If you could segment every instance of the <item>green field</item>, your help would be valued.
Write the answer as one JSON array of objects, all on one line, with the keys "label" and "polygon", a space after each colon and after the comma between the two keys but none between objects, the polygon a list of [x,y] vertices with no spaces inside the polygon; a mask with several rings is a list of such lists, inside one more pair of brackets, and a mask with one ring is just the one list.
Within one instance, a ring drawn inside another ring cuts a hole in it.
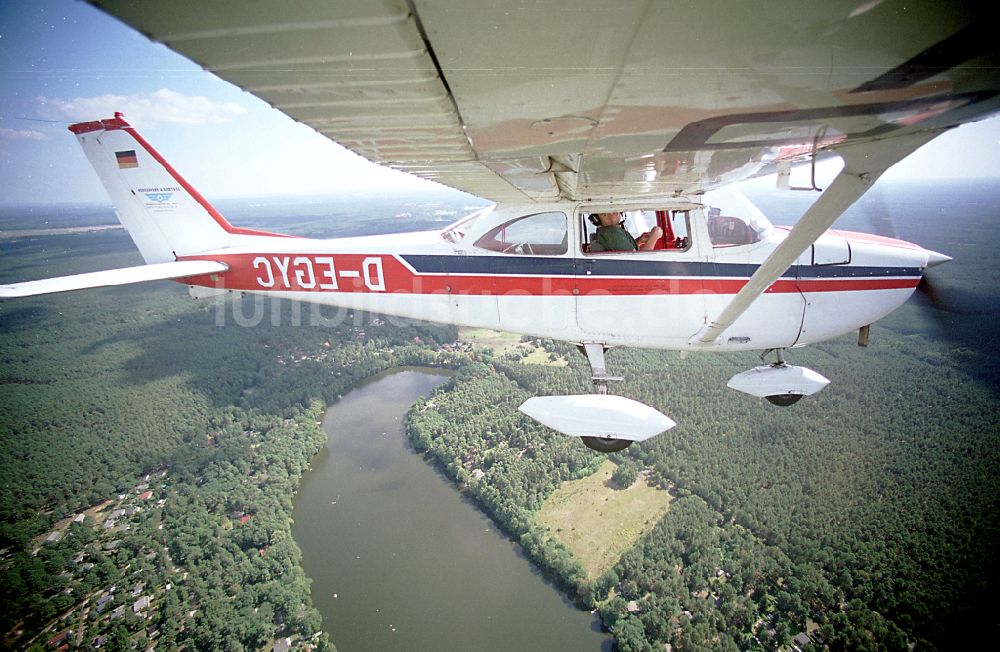
[{"label": "green field", "polygon": [[499,355],[515,348],[521,343],[521,337],[520,335],[487,329],[477,328],[460,328],[459,333],[460,339],[474,342],[477,349],[491,349],[495,355]]},{"label": "green field", "polygon": [[534,364],[558,367],[564,367],[568,366],[568,361],[557,353],[552,360],[552,353],[542,347],[535,347],[531,352],[520,360],[522,364]]},{"label": "green field", "polygon": [[536,518],[547,530],[569,549],[585,568],[588,579],[594,579],[617,562],[623,552],[633,546],[642,534],[656,524],[669,509],[672,498],[667,491],[649,486],[642,474],[628,489],[618,489],[611,478],[617,466],[614,462],[606,460],[595,474],[582,479],[565,483],[547,499]]}]

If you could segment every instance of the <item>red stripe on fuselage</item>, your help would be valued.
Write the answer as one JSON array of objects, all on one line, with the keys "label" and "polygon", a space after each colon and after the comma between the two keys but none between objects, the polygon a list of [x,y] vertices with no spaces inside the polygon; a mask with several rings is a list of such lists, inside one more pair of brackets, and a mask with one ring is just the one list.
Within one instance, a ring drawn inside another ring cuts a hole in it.
[{"label": "red stripe on fuselage", "polygon": [[[187,278],[184,283],[243,291],[431,294],[544,296],[577,294],[585,296],[605,295],[624,296],[714,294],[737,294],[750,279],[707,277],[632,277],[471,274],[415,273],[395,255],[339,254],[293,254],[230,254],[184,257],[188,260],[211,260],[225,263],[230,269],[226,273]],[[830,292],[902,289],[913,289],[919,282],[919,278],[906,277],[886,278],[780,279],[768,289],[767,293]]]}]

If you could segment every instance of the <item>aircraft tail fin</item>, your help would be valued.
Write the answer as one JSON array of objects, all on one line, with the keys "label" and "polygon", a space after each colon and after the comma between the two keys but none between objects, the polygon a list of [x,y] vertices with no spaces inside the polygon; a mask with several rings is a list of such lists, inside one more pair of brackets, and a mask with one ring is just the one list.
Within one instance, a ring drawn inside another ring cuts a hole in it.
[{"label": "aircraft tail fin", "polygon": [[157,152],[124,118],[120,112],[114,118],[73,124],[68,129],[75,134],[113,202],[119,219],[128,231],[146,263],[172,262],[179,257],[226,246],[239,235],[278,235],[234,227]]}]

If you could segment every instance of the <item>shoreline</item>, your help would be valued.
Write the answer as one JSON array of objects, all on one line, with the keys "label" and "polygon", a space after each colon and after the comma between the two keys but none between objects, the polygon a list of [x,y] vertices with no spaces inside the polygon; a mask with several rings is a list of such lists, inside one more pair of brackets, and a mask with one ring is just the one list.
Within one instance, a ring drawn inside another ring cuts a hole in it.
[{"label": "shoreline", "polygon": [[0,241],[6,241],[29,237],[49,236],[75,234],[98,232],[119,229],[125,230],[121,224],[105,224],[103,225],[97,225],[70,227],[57,227],[38,229],[0,230]]}]

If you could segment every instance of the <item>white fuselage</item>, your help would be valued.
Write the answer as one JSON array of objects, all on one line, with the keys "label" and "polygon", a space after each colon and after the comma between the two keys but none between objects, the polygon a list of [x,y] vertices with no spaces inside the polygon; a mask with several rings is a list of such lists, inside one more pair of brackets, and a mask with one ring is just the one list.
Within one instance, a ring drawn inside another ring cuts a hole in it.
[{"label": "white fuselage", "polygon": [[[707,210],[696,204],[682,204],[686,233],[684,247],[646,252],[587,252],[584,220],[578,203],[490,209],[463,229],[328,240],[250,237],[233,246],[183,258],[222,261],[231,268],[223,274],[187,279],[190,285],[261,294],[448,324],[488,328],[567,341],[679,350],[734,350],[783,348],[823,341],[873,323],[902,305],[914,290],[928,261],[929,252],[911,243],[860,234],[831,231],[822,237],[711,346],[692,342],[693,335],[722,310],[788,232],[780,227],[767,227],[749,244],[721,244],[709,231]],[[520,217],[565,213],[563,243],[545,246],[513,243],[503,251],[494,244]]]}]

